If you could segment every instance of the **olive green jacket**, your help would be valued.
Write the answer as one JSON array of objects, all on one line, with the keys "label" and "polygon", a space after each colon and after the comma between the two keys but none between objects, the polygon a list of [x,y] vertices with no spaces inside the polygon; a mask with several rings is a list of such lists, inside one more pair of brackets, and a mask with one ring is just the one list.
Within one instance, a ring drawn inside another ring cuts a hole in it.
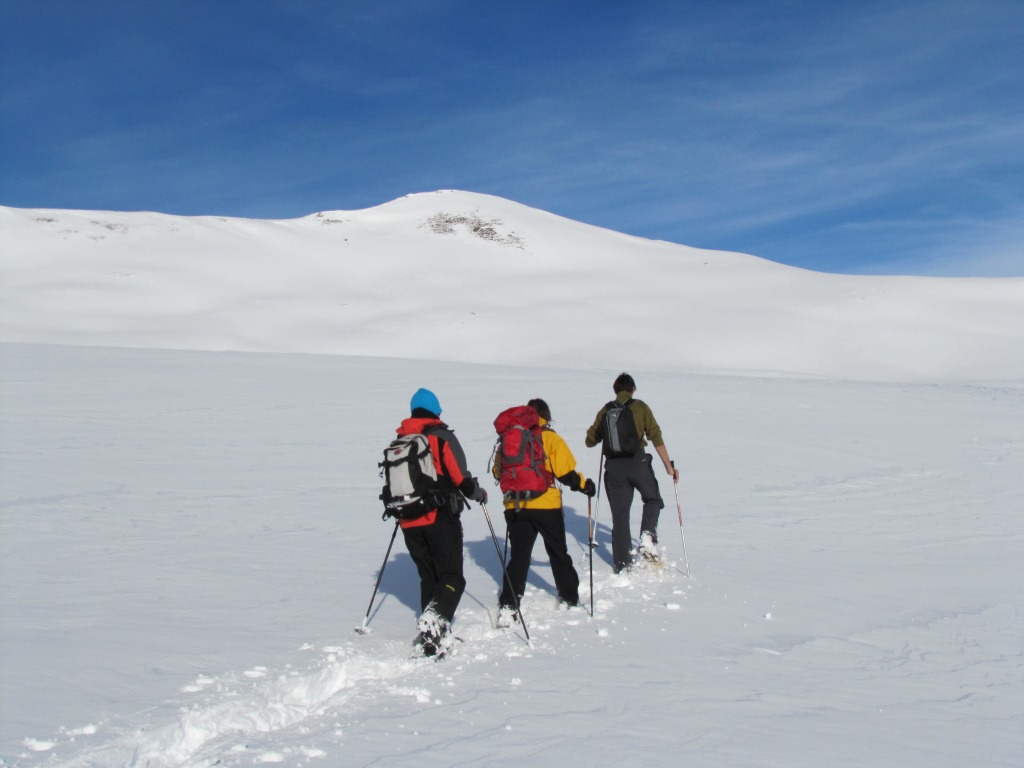
[{"label": "olive green jacket", "polygon": [[[634,400],[629,406],[629,410],[634,419],[641,442],[641,449],[645,448],[648,441],[656,447],[663,446],[664,442],[661,429],[648,405],[640,400]],[[598,412],[593,424],[586,433],[585,443],[587,447],[593,447],[602,442],[604,437],[601,431],[604,416],[607,410],[607,405]],[[616,400],[621,403],[627,402],[631,397],[629,392],[621,392],[616,395]]]}]

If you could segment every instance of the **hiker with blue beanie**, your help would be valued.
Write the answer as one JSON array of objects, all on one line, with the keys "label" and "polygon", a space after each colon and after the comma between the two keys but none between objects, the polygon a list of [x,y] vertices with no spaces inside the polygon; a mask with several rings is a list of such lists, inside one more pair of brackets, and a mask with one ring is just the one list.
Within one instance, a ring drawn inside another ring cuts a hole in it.
[{"label": "hiker with blue beanie", "polygon": [[442,409],[436,394],[422,387],[414,393],[410,401],[411,416],[403,420],[397,431],[398,435],[423,434],[427,439],[439,487],[435,506],[415,518],[398,520],[408,551],[416,566],[420,580],[422,614],[419,618],[417,644],[427,656],[443,655],[453,619],[466,585],[463,573],[463,531],[460,516],[467,499],[483,504],[487,499],[486,492],[469,472],[463,448],[451,428],[440,419]]}]

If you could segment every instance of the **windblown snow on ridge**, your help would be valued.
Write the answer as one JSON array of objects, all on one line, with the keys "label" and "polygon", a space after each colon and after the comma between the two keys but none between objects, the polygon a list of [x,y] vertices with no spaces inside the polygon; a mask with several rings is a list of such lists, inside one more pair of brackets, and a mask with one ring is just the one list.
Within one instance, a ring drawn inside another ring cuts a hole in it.
[{"label": "windblown snow on ridge", "polygon": [[0,209],[4,246],[0,267],[0,341],[129,347],[317,353],[559,367],[605,366],[611,348],[622,367],[731,372],[766,372],[867,380],[1015,380],[1024,378],[1024,278],[968,279],[829,275],[783,266],[756,257],[645,240],[575,222],[496,197],[462,192],[416,194],[367,210],[326,212],[287,221],[168,216],[163,214]]}]

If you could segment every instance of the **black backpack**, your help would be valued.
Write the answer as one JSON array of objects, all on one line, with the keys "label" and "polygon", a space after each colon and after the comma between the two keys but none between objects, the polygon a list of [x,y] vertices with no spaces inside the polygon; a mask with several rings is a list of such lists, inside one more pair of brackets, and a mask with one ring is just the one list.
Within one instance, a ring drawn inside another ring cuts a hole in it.
[{"label": "black backpack", "polygon": [[634,417],[629,407],[635,400],[630,399],[623,403],[615,401],[607,403],[605,414],[602,421],[603,445],[603,452],[606,458],[622,458],[635,456],[641,449],[641,441]]},{"label": "black backpack", "polygon": [[385,509],[382,518],[393,517],[400,520],[416,519],[445,503],[447,494],[435,468],[428,439],[425,434],[414,433],[400,436],[393,440],[384,452],[384,460],[379,465],[385,483],[379,498],[383,501]]}]

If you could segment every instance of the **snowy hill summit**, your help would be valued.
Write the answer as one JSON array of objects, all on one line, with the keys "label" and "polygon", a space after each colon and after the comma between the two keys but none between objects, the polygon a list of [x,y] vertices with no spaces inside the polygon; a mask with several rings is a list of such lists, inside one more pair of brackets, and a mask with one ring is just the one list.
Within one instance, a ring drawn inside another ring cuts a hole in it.
[{"label": "snowy hill summit", "polygon": [[367,210],[324,212],[293,220],[256,220],[135,213],[0,208],[0,341],[147,348],[315,353],[565,368],[619,368],[758,373],[888,381],[1024,379],[1024,278],[972,279],[831,275],[792,268],[751,256],[646,240],[576,222],[493,196],[454,191],[415,194]]}]

